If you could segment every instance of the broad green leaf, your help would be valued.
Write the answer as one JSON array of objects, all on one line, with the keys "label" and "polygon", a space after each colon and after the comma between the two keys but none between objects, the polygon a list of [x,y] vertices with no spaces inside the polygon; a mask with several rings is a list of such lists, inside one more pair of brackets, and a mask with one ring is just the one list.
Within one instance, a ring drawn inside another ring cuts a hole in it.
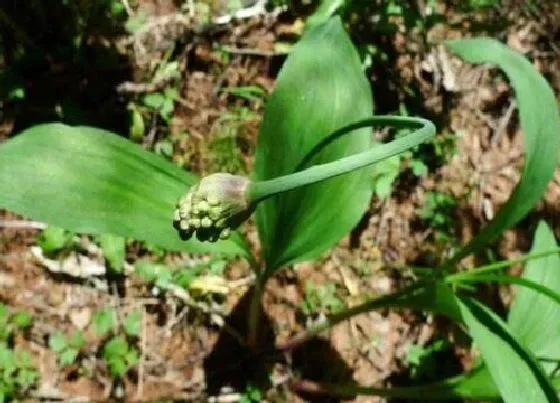
[{"label": "broad green leaf", "polygon": [[[523,287],[518,287],[509,314],[508,323],[512,331],[524,345],[532,351],[535,356],[555,360],[560,360],[560,304],[547,296],[534,290]],[[532,281],[560,293],[560,256],[556,254],[549,256],[529,261],[526,265],[522,278]],[[543,220],[537,228],[531,253],[538,253],[553,249],[558,246],[553,233]],[[542,364],[549,374],[554,369],[556,364],[550,362]]]},{"label": "broad green leaf", "polygon": [[337,12],[337,10],[343,6],[345,0],[322,0],[317,8],[313,14],[309,16],[306,22],[306,29],[308,29],[323,23],[327,22],[332,15]]},{"label": "broad green leaf", "polygon": [[446,44],[451,50],[465,60],[472,63],[496,63],[506,74],[515,92],[519,113],[525,148],[525,165],[519,182],[508,201],[500,210],[492,221],[468,244],[451,259],[450,264],[454,264],[497,237],[506,229],[516,224],[530,211],[546,190],[548,182],[552,179],[558,161],[560,146],[560,116],[554,92],[546,81],[525,57],[496,40],[487,38],[476,38],[451,41]]},{"label": "broad green leaf", "polygon": [[[327,22],[308,31],[294,48],[284,65],[277,80],[275,89],[268,100],[258,142],[255,159],[254,180],[262,181],[293,173],[304,158],[318,143],[338,128],[371,116],[373,108],[370,87],[362,71],[359,58],[338,17],[333,17]],[[371,170],[364,169],[320,183],[304,187],[272,197],[259,204],[256,214],[258,228],[268,273],[283,265],[315,257],[338,241],[355,226],[366,209],[371,195]],[[361,129],[329,145],[311,159],[303,168],[322,163],[333,161],[357,152],[367,150],[372,144],[371,129]]]},{"label": "broad green leaf", "polygon": [[480,350],[483,359],[504,401],[508,403],[513,402],[551,403],[559,401],[554,389],[542,368],[528,351],[517,341],[503,321],[489,309],[472,298],[457,297],[463,318],[475,343]]},{"label": "broad green leaf", "polygon": [[432,400],[436,401],[458,399],[497,400],[500,396],[498,391],[492,380],[486,367],[480,366],[466,374],[457,376],[433,383],[417,386],[396,387],[386,388],[356,387],[355,384],[347,385],[326,384],[325,388],[334,395],[339,391],[354,391],[360,395],[380,396],[389,398],[424,401]]},{"label": "broad green leaf", "polygon": [[100,245],[103,251],[103,254],[109,265],[114,271],[118,273],[122,273],[124,269],[125,251],[125,238],[111,234],[102,234],[99,238]]},{"label": "broad green leaf", "polygon": [[108,233],[143,241],[172,250],[180,250],[201,253],[210,252],[248,256],[247,248],[238,233],[233,235],[231,240],[215,243],[203,243],[193,240],[183,242],[172,227],[172,217],[175,204],[180,197],[197,179],[172,164],[125,139],[103,130],[89,127],[73,127],[60,124],[42,124],[31,128],[0,145],[0,206],[31,218],[43,221],[75,232],[90,233]]}]

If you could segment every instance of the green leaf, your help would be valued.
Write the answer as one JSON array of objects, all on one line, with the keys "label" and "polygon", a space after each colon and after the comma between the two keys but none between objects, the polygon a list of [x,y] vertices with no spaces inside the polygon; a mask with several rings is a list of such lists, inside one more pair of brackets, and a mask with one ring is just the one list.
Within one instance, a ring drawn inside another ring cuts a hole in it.
[{"label": "green leaf", "polygon": [[505,402],[559,402],[558,398],[554,389],[542,368],[533,357],[515,338],[502,320],[488,308],[471,298],[457,297],[463,318],[468,327],[473,340],[480,350],[485,363]]},{"label": "green leaf", "polygon": [[74,363],[78,355],[78,350],[73,348],[69,348],[60,353],[59,358],[60,365],[65,366],[69,365]]},{"label": "green leaf", "polygon": [[32,317],[31,313],[24,311],[15,314],[11,317],[10,321],[15,325],[20,328],[25,328],[31,325],[33,317]]},{"label": "green leaf", "polygon": [[[535,356],[555,360],[560,360],[560,316],[560,304],[546,296],[534,290],[519,286],[509,312],[508,323],[512,331],[524,345],[532,351]],[[560,293],[560,257],[557,253],[549,256],[529,261],[526,265],[522,278],[540,284]],[[544,221],[540,221],[535,234],[533,246],[530,253],[538,253],[553,249],[558,246],[553,233]],[[556,364],[550,362],[542,364],[549,374],[554,370]]]},{"label": "green leaf", "polygon": [[400,173],[401,161],[401,156],[395,156],[379,162],[376,166],[374,178],[374,191],[379,199],[384,199],[391,195],[392,190],[392,186]]},{"label": "green leaf", "polygon": [[70,346],[76,349],[79,349],[84,346],[84,345],[86,341],[84,335],[82,331],[79,330],[75,332],[69,337],[68,343],[69,345]]},{"label": "green leaf", "polygon": [[56,353],[60,353],[65,349],[68,347],[68,341],[66,337],[62,332],[59,331],[49,337],[49,345],[50,349],[54,351]]},{"label": "green leaf", "polygon": [[128,368],[126,364],[125,359],[119,356],[107,360],[111,374],[115,377],[122,377],[126,372]]},{"label": "green leaf", "polygon": [[133,348],[134,349],[130,349],[125,356],[125,360],[128,366],[131,366],[136,364],[139,360],[139,355],[137,350]]},{"label": "green leaf", "polygon": [[452,258],[449,264],[454,264],[497,237],[506,229],[516,224],[529,212],[544,193],[557,165],[560,147],[560,116],[554,92],[546,81],[525,57],[497,41],[489,38],[477,38],[452,41],[446,44],[450,49],[468,62],[475,63],[493,63],[498,65],[505,73],[515,91],[526,152],[524,168],[519,182],[508,201],[485,228]]},{"label": "green leaf", "polygon": [[143,99],[143,102],[147,107],[158,110],[162,107],[164,103],[166,98],[165,97],[162,93],[156,92],[154,93],[150,93],[145,95]]},{"label": "green leaf", "polygon": [[42,231],[37,240],[37,245],[41,247],[45,253],[51,253],[61,249],[68,245],[72,237],[65,229],[58,227],[53,226],[49,226]]},{"label": "green leaf", "polygon": [[[275,89],[268,101],[258,141],[255,158],[254,179],[258,181],[266,180],[294,172],[314,146],[338,128],[370,116],[373,109],[370,87],[362,71],[359,58],[338,17],[334,18],[308,31],[294,48],[280,72]],[[365,169],[278,195],[260,203],[256,212],[258,228],[268,272],[283,265],[315,257],[338,241],[355,226],[366,209],[371,196],[370,170]],[[354,153],[368,149],[372,144],[371,129],[361,129],[334,142],[315,155],[309,163],[299,168],[306,168],[312,165],[333,161]]]},{"label": "green leaf", "polygon": [[129,108],[130,123],[129,132],[130,139],[136,142],[141,141],[144,135],[145,130],[145,126],[143,117],[135,104],[131,104]]},{"label": "green leaf", "polygon": [[116,311],[112,308],[106,307],[94,313],[93,319],[94,331],[99,335],[104,335],[115,328],[117,323],[116,318]]},{"label": "green leaf", "polygon": [[248,256],[248,251],[242,238],[236,233],[230,240],[213,243],[202,243],[195,240],[182,241],[172,226],[173,213],[175,204],[188,188],[197,181],[196,177],[125,139],[103,130],[89,127],[73,127],[60,124],[43,124],[31,128],[0,145],[0,206],[26,216],[76,232],[101,234],[108,233],[148,242],[168,249],[203,253],[210,252]]},{"label": "green leaf", "polygon": [[137,336],[140,334],[142,325],[142,312],[137,310],[138,311],[134,311],[127,315],[123,325],[125,332],[130,336]]},{"label": "green leaf", "polygon": [[309,29],[323,23],[327,22],[332,15],[337,12],[337,10],[343,6],[345,0],[321,0],[320,4],[312,15],[308,17],[306,24],[306,29]]},{"label": "green leaf", "polygon": [[111,234],[102,234],[99,238],[100,244],[104,255],[110,266],[115,272],[120,273],[124,272],[125,246],[125,238]]},{"label": "green leaf", "polygon": [[145,281],[149,283],[156,282],[160,277],[164,276],[171,277],[171,270],[166,266],[161,264],[157,264],[147,260],[140,260],[135,263],[134,267],[137,274]]},{"label": "green leaf", "polygon": [[128,350],[128,343],[123,337],[119,336],[113,338],[105,345],[104,350],[104,355],[106,359],[117,357],[123,357],[127,354]]}]

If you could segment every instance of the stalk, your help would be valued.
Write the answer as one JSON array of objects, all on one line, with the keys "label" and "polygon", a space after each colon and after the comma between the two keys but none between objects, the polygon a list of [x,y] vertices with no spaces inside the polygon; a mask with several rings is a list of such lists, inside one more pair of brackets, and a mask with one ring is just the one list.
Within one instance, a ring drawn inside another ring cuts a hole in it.
[{"label": "stalk", "polygon": [[392,116],[376,116],[344,127],[334,132],[314,147],[305,159],[299,165],[310,160],[318,151],[339,137],[358,129],[367,127],[390,126],[401,128],[417,128],[417,130],[405,136],[396,139],[389,143],[376,146],[371,149],[328,163],[313,166],[298,172],[264,181],[251,183],[248,190],[250,203],[255,204],[274,195],[292,190],[302,186],[313,184],[363,168],[399,154],[424,142],[435,135],[436,129],[432,122],[423,118]]},{"label": "stalk", "polygon": [[288,351],[305,342],[333,326],[354,316],[377,309],[401,305],[400,301],[404,300],[412,295],[418,290],[424,287],[427,284],[419,281],[397,292],[374,299],[357,306],[345,310],[336,314],[330,315],[323,322],[308,329],[294,336],[286,342],[277,346],[277,350],[284,351]]},{"label": "stalk", "polygon": [[[251,182],[245,177],[219,173],[207,176],[189,190],[178,203],[174,215],[174,225],[182,239],[188,239],[193,236],[200,240],[213,242],[230,237],[230,230],[234,229],[248,218],[259,202],[275,195],[361,169],[401,153],[424,142],[435,135],[436,129],[432,122],[423,118],[392,116],[375,116],[346,126],[333,132],[316,145],[302,160],[298,165],[295,173],[260,182]],[[331,162],[314,166],[301,170],[320,151],[338,138],[361,128],[379,126],[391,126],[397,128],[408,128],[416,130],[387,144],[379,144],[368,150]],[[253,349],[257,349],[260,317],[260,305],[265,282],[268,276],[266,269],[257,274],[257,279],[250,306],[248,344]],[[339,315],[332,316],[327,324],[312,331],[306,337],[313,335],[359,312],[354,308],[349,311],[349,316]],[[361,305],[363,312],[383,306],[385,298]],[[385,299],[398,298],[398,293]]]},{"label": "stalk", "polygon": [[264,288],[263,275],[258,275],[255,284],[253,294],[251,298],[249,310],[248,333],[247,338],[247,343],[250,349],[254,352],[258,350],[259,331],[260,325],[261,313],[261,302]]}]

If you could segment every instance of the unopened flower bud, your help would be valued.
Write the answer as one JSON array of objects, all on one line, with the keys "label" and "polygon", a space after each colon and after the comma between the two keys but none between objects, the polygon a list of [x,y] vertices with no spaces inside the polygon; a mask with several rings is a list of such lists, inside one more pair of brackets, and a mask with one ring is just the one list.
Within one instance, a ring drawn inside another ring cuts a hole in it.
[{"label": "unopened flower bud", "polygon": [[248,201],[247,192],[250,181],[246,177],[222,173],[217,173],[205,177],[197,184],[190,188],[178,203],[174,215],[173,225],[178,231],[182,239],[186,240],[194,235],[201,241],[207,241],[214,242],[220,239],[227,239],[231,234],[231,230],[235,229],[250,216],[253,208]]}]

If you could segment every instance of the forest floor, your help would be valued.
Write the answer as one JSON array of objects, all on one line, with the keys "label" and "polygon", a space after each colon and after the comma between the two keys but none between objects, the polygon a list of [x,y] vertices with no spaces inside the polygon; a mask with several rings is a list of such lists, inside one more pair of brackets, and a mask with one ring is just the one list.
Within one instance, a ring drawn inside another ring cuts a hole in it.
[{"label": "forest floor", "polygon": [[[482,33],[490,34],[525,54],[560,95],[560,5],[549,0],[537,14],[513,7],[472,12],[440,7],[445,19],[426,30],[405,29],[402,19],[395,18],[396,34],[378,33],[363,20],[353,25],[352,36],[360,44],[374,44],[389,56],[385,62],[367,69],[378,113],[398,113],[403,104],[411,114],[432,118],[439,127],[434,144],[416,156],[429,168],[426,174],[417,177],[407,165],[400,166],[390,196],[375,197],[360,223],[346,238],[319,259],[283,269],[268,282],[262,305],[277,341],[283,341],[325,313],[398,289],[403,280],[414,275],[406,266],[434,267],[457,245],[465,244],[500,209],[518,181],[523,163],[523,146],[513,94],[505,78],[492,65],[470,66],[451,56],[442,45],[444,40]],[[30,311],[34,320],[27,334],[16,337],[15,344],[32,352],[40,377],[28,400],[99,401],[121,398],[128,401],[246,401],[260,382],[247,374],[260,369],[235,357],[234,336],[252,278],[247,263],[175,253],[162,254],[138,242],[128,242],[126,276],[109,278],[102,254],[91,237],[75,234],[77,245],[47,258],[37,246],[43,224],[29,221],[8,212],[0,212],[0,301],[15,311]],[[149,93],[167,88],[169,81],[150,80],[156,66],[176,62],[176,103],[166,120],[158,112],[142,110],[146,134],[136,142],[201,175],[219,171],[249,173],[266,97],[273,89],[276,76],[286,56],[284,49],[301,35],[306,7],[297,12],[265,11],[227,22],[201,32],[195,30],[196,18],[187,17],[172,0],[142,0],[132,12],[146,16],[140,29],[111,38],[128,66],[127,72],[110,79],[113,96],[106,102],[123,107]],[[299,396],[290,391],[289,381],[297,375],[319,380],[350,380],[376,387],[419,384],[449,377],[468,369],[472,362],[471,345],[456,338],[455,327],[439,318],[402,309],[367,313],[342,324],[276,362],[267,364],[270,371],[267,389],[258,392],[264,402],[339,401],[334,398]],[[141,330],[135,342],[140,354],[139,362],[124,376],[122,386],[114,383],[99,352],[103,341],[91,328],[96,312],[108,307],[114,308],[122,322],[130,312],[141,311]],[[141,259],[198,268],[224,278],[229,289],[195,296],[195,302],[152,286],[134,273],[133,266]],[[560,170],[534,212],[488,249],[488,259],[512,258],[528,251],[537,221],[544,217],[560,237]],[[82,330],[86,340],[75,363],[63,367],[49,345],[49,336],[60,330],[66,334]],[[487,286],[479,291],[497,312],[505,313],[512,296],[510,288]],[[19,111],[5,109],[2,115],[0,142],[29,124]],[[256,249],[259,240],[253,221],[241,228]],[[100,118],[99,123],[114,130],[128,130],[127,125]],[[380,402],[384,398],[358,397],[343,401]],[[213,18],[224,13],[215,5],[209,8]],[[493,24],[494,31],[477,30]]]}]

